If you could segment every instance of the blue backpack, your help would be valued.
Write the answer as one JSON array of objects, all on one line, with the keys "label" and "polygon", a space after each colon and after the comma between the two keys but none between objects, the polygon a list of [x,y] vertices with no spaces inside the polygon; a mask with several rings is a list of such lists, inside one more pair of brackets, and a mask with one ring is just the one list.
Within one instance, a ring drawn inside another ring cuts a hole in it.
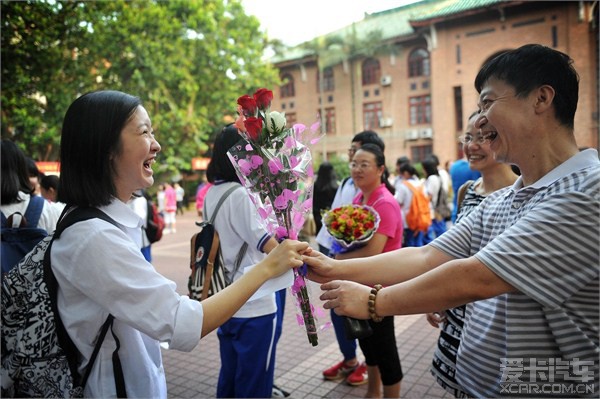
[{"label": "blue backpack", "polygon": [[7,273],[49,233],[45,230],[37,227],[44,206],[45,198],[32,195],[24,216],[17,212],[11,215],[7,218],[2,212],[1,217],[1,264],[2,276]]}]

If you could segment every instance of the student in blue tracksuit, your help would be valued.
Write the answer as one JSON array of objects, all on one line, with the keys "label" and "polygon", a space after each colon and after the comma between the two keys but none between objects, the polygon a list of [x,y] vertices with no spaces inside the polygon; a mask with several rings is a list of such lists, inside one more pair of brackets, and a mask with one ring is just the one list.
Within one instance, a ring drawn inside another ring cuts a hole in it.
[{"label": "student in blue tracksuit", "polygon": [[[275,293],[248,302],[217,330],[220,346],[221,364],[216,397],[221,398],[271,397],[273,388],[276,337],[277,309]],[[216,138],[213,151],[213,156],[207,170],[207,179],[214,184],[208,191],[205,198],[205,220],[210,220],[220,198],[232,187],[238,187],[225,199],[217,213],[214,223],[220,239],[226,273],[230,279],[235,280],[242,276],[244,267],[255,264],[265,257],[267,253],[277,246],[277,241],[266,232],[259,222],[260,218],[246,191],[241,185],[235,171],[227,155],[227,151],[242,138],[236,128],[231,125],[224,128]],[[238,270],[234,272],[234,265],[239,252],[244,242],[248,244],[246,252],[243,256]]]}]

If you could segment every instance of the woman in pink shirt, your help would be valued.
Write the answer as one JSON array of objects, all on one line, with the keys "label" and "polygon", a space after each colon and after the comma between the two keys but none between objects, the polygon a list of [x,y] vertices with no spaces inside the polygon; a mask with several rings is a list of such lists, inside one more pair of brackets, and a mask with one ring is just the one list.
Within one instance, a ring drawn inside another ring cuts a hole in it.
[{"label": "woman in pink shirt", "polygon": [[202,220],[203,216],[203,212],[204,200],[206,196],[206,194],[208,190],[213,184],[211,183],[205,182],[197,189],[196,198],[196,207],[198,215]]},{"label": "woman in pink shirt", "polygon": [[[352,251],[336,255],[336,259],[343,259],[372,256],[378,254],[395,250],[401,247],[403,233],[403,226],[400,207],[393,195],[395,190],[388,181],[384,154],[380,147],[374,144],[364,144],[355,154],[351,163],[351,174],[355,184],[360,190],[352,203],[366,205],[375,209],[380,217],[380,223],[374,235],[364,246]],[[382,397],[381,389],[383,385],[383,398],[397,398],[400,394],[400,386],[403,375],[395,339],[394,322],[394,317],[384,317],[380,323],[369,320],[374,335],[358,340],[366,360],[368,377],[368,384],[366,397]]]},{"label": "woman in pink shirt", "polygon": [[176,192],[174,188],[170,183],[165,183],[165,217],[164,215],[165,222],[165,234],[172,233],[176,233],[176,219],[177,203]]}]

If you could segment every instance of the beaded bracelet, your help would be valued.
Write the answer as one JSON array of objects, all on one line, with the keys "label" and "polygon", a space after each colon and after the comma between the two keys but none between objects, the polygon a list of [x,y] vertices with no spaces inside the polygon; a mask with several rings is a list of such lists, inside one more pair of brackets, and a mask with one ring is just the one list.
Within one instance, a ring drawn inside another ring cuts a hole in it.
[{"label": "beaded bracelet", "polygon": [[380,322],[384,319],[381,317],[376,314],[375,307],[377,293],[383,288],[381,284],[376,284],[371,290],[369,297],[368,303],[368,307],[370,318],[375,322]]}]

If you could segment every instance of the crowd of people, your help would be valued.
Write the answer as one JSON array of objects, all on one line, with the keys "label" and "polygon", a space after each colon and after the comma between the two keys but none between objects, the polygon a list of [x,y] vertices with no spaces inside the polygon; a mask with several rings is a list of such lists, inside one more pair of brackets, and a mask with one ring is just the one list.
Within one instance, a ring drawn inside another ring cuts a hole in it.
[{"label": "crowd of people", "polygon": [[[440,337],[440,344],[451,356],[437,351],[433,363],[434,373],[443,387],[456,396],[481,397],[499,397],[503,395],[598,396],[599,313],[598,220],[600,200],[600,164],[597,151],[592,149],[579,150],[574,135],[574,117],[577,106],[579,78],[568,55],[540,45],[527,45],[504,53],[486,63],[475,78],[475,85],[479,94],[478,111],[471,122],[476,130],[467,132],[461,139],[473,165],[479,164],[482,178],[466,186],[456,225],[425,246],[404,248],[367,258],[338,260],[316,252],[303,258],[309,265],[309,277],[322,283],[324,305],[340,315],[375,320],[392,315],[432,313],[429,318],[433,324],[453,324],[450,344],[446,333]],[[520,175],[518,179],[505,165],[498,169],[495,161],[518,166]],[[492,163],[484,168],[483,161]]]},{"label": "crowd of people", "polygon": [[[87,207],[98,208],[116,223],[94,218],[70,226],[52,246],[50,260],[58,285],[58,312],[80,355],[79,371],[88,368],[97,334],[109,314],[114,316],[114,335],[106,335],[85,386],[85,397],[113,397],[118,393],[113,377],[112,351],[119,350],[128,397],[168,397],[159,343],[168,342],[170,349],[191,351],[207,333],[216,329],[222,358],[216,397],[269,397],[273,395],[276,346],[281,333],[285,290],[248,301],[263,283],[295,266],[308,265],[308,278],[323,284],[321,297],[330,313],[342,359],[322,372],[324,380],[344,380],[351,385],[367,384],[366,397],[400,397],[403,372],[396,344],[394,316],[420,313],[441,332],[430,370],[439,385],[456,397],[498,397],[511,388],[506,369],[520,359],[520,381],[540,387],[544,382],[528,362],[567,362],[572,374],[557,373],[552,380],[564,384],[577,383],[577,373],[584,365],[593,388],[590,397],[598,394],[599,319],[598,256],[600,201],[600,163],[595,149],[579,150],[573,134],[579,79],[568,55],[541,45],[527,45],[487,61],[474,80],[480,99],[459,140],[466,156],[443,169],[434,153],[413,163],[408,157],[397,158],[393,177],[387,170],[384,141],[375,131],[362,131],[352,138],[348,152],[350,176],[340,182],[331,163],[320,164],[313,190],[313,212],[318,250],[299,240],[276,241],[260,224],[257,211],[239,181],[226,152],[240,138],[236,128],[229,124],[217,135],[206,178],[197,186],[195,207],[199,220],[210,218],[218,205],[222,205],[214,221],[222,243],[225,268],[232,285],[200,303],[177,293],[174,284],[154,269],[148,240],[143,229],[148,212],[146,191],[154,182],[152,167],[161,148],[153,133],[151,119],[139,98],[116,90],[82,94],[67,110],[61,132],[61,176],[42,176],[16,144],[2,139],[2,215],[24,214],[37,195],[44,196],[38,226],[52,233],[61,214]],[[325,210],[351,204],[371,206],[381,217],[373,236],[365,245],[346,252],[335,245],[320,217]],[[166,222],[165,233],[177,233],[176,218],[184,209],[184,191],[178,183],[165,182],[158,187],[156,203]],[[418,193],[424,193],[429,209],[429,227],[417,230],[407,221]],[[372,335],[356,339],[348,334],[348,317],[366,320]],[[257,265],[249,272],[240,272],[248,265]]]},{"label": "crowd of people", "polygon": [[[449,182],[463,178],[464,184],[470,176],[452,176],[440,166],[438,158],[433,154],[424,159],[420,166],[413,164],[407,156],[398,157],[394,176],[388,172],[385,160],[385,142],[375,131],[363,131],[353,137],[348,152],[351,172],[350,177],[338,182],[331,164],[324,162],[319,168],[313,191],[313,212],[318,226],[316,240],[320,252],[334,259],[364,258],[405,247],[421,247],[444,233],[451,224],[451,214],[441,215],[435,210],[441,200],[447,209],[452,209],[453,190]],[[399,397],[403,373],[396,347],[393,317],[384,317],[382,323],[369,322],[374,334],[370,337],[356,340],[347,336],[344,318],[332,310],[330,315],[343,359],[322,372],[326,380],[344,380],[351,386],[367,384],[367,397]],[[349,252],[336,253],[334,241],[320,221],[322,211],[350,204],[360,204],[372,206],[382,217],[376,232],[366,245]],[[412,231],[406,221],[413,198],[413,190],[421,190],[424,194],[428,205],[430,224],[424,231]],[[365,357],[364,363],[359,361],[357,355],[357,340]],[[423,170],[423,177],[417,172],[417,167]],[[469,154],[466,147],[465,154]]]},{"label": "crowd of people", "polygon": [[0,209],[7,219],[11,215],[17,213],[24,215],[32,199],[38,197],[44,199],[40,218],[37,225],[45,230],[51,232],[55,230],[58,219],[65,205],[57,200],[57,195],[59,182],[57,176],[40,174],[34,160],[30,158],[12,141],[3,138],[1,142],[2,182],[2,193]]}]

